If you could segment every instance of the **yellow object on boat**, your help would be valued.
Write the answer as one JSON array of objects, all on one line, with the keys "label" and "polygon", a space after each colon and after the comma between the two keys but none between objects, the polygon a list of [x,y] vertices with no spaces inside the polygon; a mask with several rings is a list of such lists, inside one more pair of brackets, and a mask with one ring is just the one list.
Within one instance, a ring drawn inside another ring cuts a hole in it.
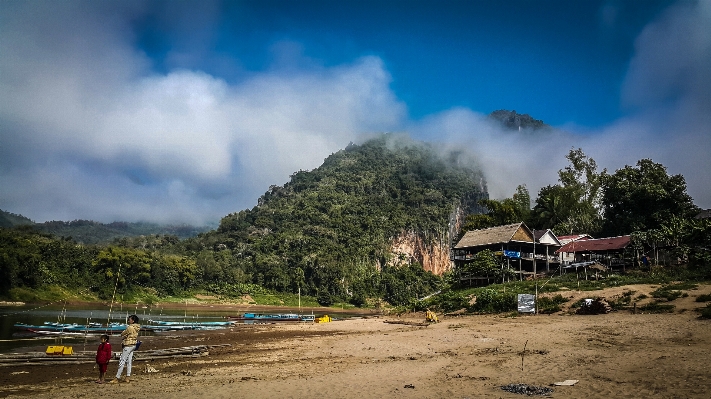
[{"label": "yellow object on boat", "polygon": [[331,322],[332,320],[332,319],[329,315],[325,315],[323,316],[315,319],[316,324],[317,323],[324,323]]},{"label": "yellow object on boat", "polygon": [[69,346],[48,346],[46,352],[44,352],[48,355],[55,356],[69,355],[73,355],[73,347]]}]

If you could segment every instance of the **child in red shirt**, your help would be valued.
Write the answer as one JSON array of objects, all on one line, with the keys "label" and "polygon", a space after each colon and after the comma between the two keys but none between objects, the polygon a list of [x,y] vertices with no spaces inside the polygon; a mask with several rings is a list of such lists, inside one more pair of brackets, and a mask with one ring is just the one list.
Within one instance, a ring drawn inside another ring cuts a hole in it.
[{"label": "child in red shirt", "polygon": [[98,348],[96,356],[96,362],[99,368],[100,374],[99,378],[96,383],[104,384],[104,376],[107,370],[109,361],[112,355],[111,346],[108,335],[101,335],[101,343]]}]

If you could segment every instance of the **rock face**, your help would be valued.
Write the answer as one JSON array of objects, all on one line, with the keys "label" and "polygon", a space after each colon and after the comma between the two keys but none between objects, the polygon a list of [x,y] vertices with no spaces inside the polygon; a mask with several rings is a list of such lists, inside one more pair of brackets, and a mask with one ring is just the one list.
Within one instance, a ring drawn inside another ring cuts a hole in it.
[{"label": "rock face", "polygon": [[390,263],[397,266],[415,263],[420,263],[426,271],[430,271],[435,274],[440,275],[452,268],[449,255],[449,241],[447,235],[439,237],[426,237],[414,232],[403,232],[392,241]]},{"label": "rock face", "polygon": [[462,199],[461,203],[454,207],[450,216],[446,231],[425,233],[427,232],[404,231],[391,241],[389,264],[398,266],[418,263],[422,265],[424,269],[440,276],[453,268],[454,264],[450,259],[450,249],[454,243],[466,215],[472,213],[480,213],[484,210],[477,204],[481,198],[489,198],[487,193],[475,193]]}]

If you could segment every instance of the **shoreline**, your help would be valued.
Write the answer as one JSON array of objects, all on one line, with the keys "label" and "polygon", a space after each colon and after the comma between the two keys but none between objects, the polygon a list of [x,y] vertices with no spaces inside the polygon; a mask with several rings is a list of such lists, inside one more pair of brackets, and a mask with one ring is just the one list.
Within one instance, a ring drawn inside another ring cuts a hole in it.
[{"label": "shoreline", "polygon": [[[590,316],[567,314],[506,317],[499,315],[469,315],[443,318],[440,323],[423,326],[384,323],[390,318],[357,318],[322,324],[248,325],[223,330],[162,334],[143,338],[145,351],[192,345],[210,345],[209,355],[161,360],[140,360],[140,350],[133,365],[132,383],[98,386],[92,363],[76,365],[14,365],[0,370],[0,396],[11,398],[68,398],[101,396],[111,399],[123,398],[138,392],[144,397],[215,398],[245,397],[266,399],[329,397],[351,399],[366,397],[447,398],[516,398],[521,396],[502,391],[501,387],[508,384],[525,384],[546,388],[559,381],[579,380],[574,386],[553,387],[553,397],[572,397],[584,399],[615,397],[706,398],[711,388],[711,377],[706,367],[711,351],[710,321],[697,319],[691,311],[663,314],[635,314],[620,311],[607,314]],[[408,315],[401,320],[421,321],[421,315]],[[116,372],[117,362],[109,363],[109,377]],[[91,342],[86,350],[96,350]]]},{"label": "shoreline", "polygon": [[[383,310],[368,308],[343,308],[321,307],[308,307],[268,305],[247,304],[238,302],[233,303],[200,301],[201,300],[190,300],[187,304],[173,301],[165,302],[156,302],[149,305],[140,302],[136,303],[123,303],[115,302],[113,305],[114,311],[118,305],[127,308],[147,309],[152,310],[158,309],[179,310],[200,310],[209,309],[219,311],[224,311],[233,310],[237,312],[271,312],[292,313],[305,312],[309,313],[313,312],[326,314],[330,313],[337,314],[380,315],[384,313]],[[111,306],[110,302],[102,301],[75,301],[35,302],[0,302],[0,307],[19,307],[23,306],[32,307],[45,307],[50,305],[72,307],[84,307],[107,308]]]}]

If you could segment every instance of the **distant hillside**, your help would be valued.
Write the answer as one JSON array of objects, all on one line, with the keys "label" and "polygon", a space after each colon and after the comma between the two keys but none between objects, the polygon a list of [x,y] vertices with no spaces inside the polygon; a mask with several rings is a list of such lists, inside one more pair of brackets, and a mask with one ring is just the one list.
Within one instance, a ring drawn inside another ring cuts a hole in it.
[{"label": "distant hillside", "polygon": [[489,116],[499,122],[506,127],[514,130],[525,129],[530,129],[534,130],[547,128],[551,127],[540,120],[536,119],[527,114],[518,114],[515,110],[511,111],[505,110],[497,110],[492,112]]},{"label": "distant hillside", "polygon": [[32,225],[35,223],[31,220],[21,215],[8,212],[4,211],[0,209],[0,227],[4,227],[6,228],[24,225]]},{"label": "distant hillside", "polygon": [[26,217],[0,210],[0,227],[9,228],[20,226],[31,226],[39,232],[52,234],[58,237],[71,237],[74,241],[85,244],[108,244],[119,238],[152,235],[171,235],[183,239],[196,236],[213,228],[209,226],[198,227],[187,225],[162,225],[144,222],[131,223],[127,222],[115,222],[107,224],[88,220],[76,220],[68,222],[62,221],[53,221],[41,223],[36,223]]},{"label": "distant hillside", "polygon": [[152,235],[171,235],[183,239],[196,236],[199,234],[210,230],[210,227],[198,227],[187,225],[162,225],[144,222],[131,223],[125,222],[116,222],[105,224],[98,222],[86,220],[76,220],[71,222],[55,221],[35,224],[35,228],[42,232],[49,233],[61,237],[71,237],[74,241],[86,244],[107,244],[124,237],[130,237]]},{"label": "distant hillside", "polygon": [[452,151],[441,154],[430,145],[391,135],[384,135],[360,145],[352,145],[329,156],[318,169],[296,172],[284,186],[273,186],[260,198],[256,207],[223,217],[218,231],[203,236],[205,245],[231,250],[237,266],[256,283],[283,291],[293,290],[298,286],[313,294],[325,289],[335,295],[341,295],[359,284],[374,285],[369,273],[388,265],[417,263],[438,274],[449,269],[449,246],[464,213],[478,210],[477,200],[488,197],[483,175],[465,153]]}]

